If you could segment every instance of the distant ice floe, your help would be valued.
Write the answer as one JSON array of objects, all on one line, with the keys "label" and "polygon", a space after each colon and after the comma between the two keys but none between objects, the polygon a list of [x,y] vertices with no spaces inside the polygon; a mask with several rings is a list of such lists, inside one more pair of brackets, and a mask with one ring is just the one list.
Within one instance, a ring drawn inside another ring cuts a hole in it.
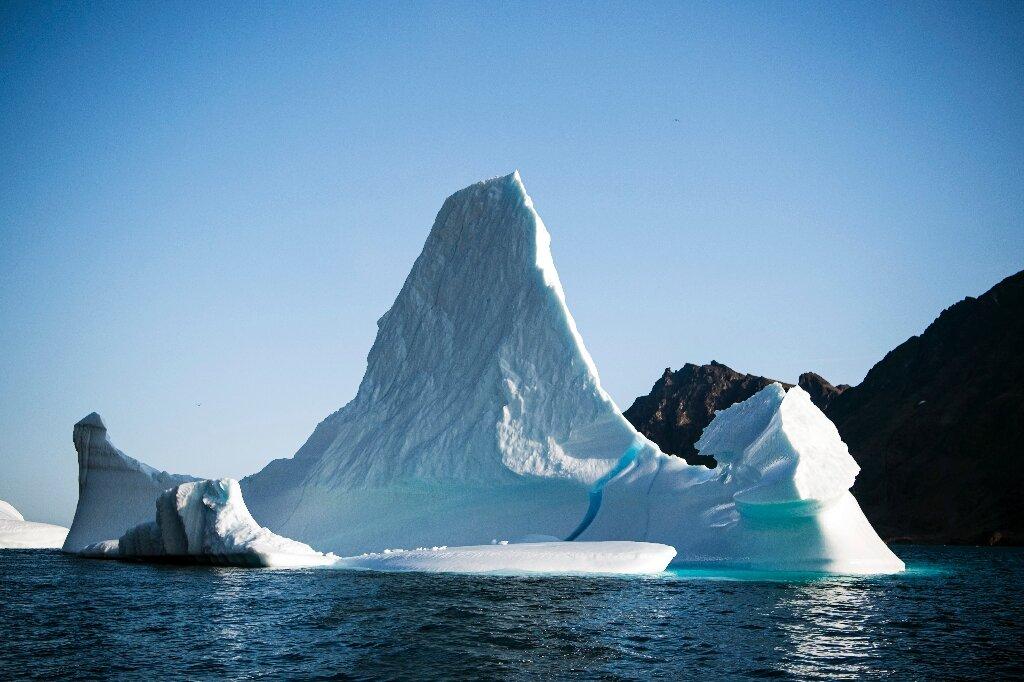
[{"label": "distant ice floe", "polygon": [[6,501],[0,500],[0,549],[34,549],[61,548],[70,529],[64,527],[50,524],[26,521],[20,512],[12,505]]}]

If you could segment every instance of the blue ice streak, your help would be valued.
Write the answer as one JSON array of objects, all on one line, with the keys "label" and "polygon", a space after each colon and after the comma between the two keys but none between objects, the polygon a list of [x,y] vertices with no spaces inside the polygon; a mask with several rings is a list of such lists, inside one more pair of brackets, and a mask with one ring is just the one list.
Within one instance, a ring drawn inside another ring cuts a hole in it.
[{"label": "blue ice streak", "polygon": [[615,466],[597,481],[593,485],[589,493],[589,507],[583,519],[573,532],[567,537],[565,541],[573,541],[589,527],[600,509],[605,485],[625,471],[636,459],[643,446],[643,442],[639,439],[634,441],[619,459]]}]

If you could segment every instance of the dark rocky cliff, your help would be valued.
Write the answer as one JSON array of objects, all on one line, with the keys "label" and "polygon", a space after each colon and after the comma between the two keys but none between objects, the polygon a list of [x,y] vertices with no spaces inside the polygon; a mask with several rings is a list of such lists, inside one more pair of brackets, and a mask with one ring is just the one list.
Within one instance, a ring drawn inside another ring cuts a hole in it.
[{"label": "dark rocky cliff", "polygon": [[[1024,507],[1019,498],[1024,482],[1024,278],[1024,271],[1008,278],[979,298],[968,298],[947,309],[923,333],[904,342],[873,367],[859,386],[835,386],[811,371],[799,376],[799,384],[833,421],[862,469],[853,492],[880,535],[889,540],[983,544],[1021,544],[1024,539]],[[693,446],[715,411],[748,398],[773,380],[741,373],[714,362],[703,366],[688,364],[676,372],[667,369],[648,395],[637,399],[624,414],[635,427],[665,450],[695,464],[714,466],[713,459],[700,456]]]},{"label": "dark rocky cliff", "polygon": [[863,382],[836,397],[827,412],[862,468],[853,490],[868,516],[883,537],[925,542],[988,544],[1021,544],[1024,527],[1024,506],[1020,498],[1024,474],[1024,272],[1009,277],[978,298],[970,297],[948,308],[919,336],[912,337],[889,353],[869,371]]},{"label": "dark rocky cliff", "polygon": [[810,394],[812,402],[827,414],[835,399],[851,386],[844,384],[834,386],[822,377],[814,372],[807,372],[799,376],[798,385]]}]

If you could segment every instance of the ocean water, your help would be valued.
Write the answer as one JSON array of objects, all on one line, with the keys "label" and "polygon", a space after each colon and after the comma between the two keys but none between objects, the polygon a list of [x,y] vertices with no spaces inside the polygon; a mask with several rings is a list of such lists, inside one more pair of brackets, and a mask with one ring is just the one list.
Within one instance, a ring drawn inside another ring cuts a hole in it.
[{"label": "ocean water", "polygon": [[0,678],[268,678],[272,679],[464,677],[510,679],[562,678],[857,679],[891,677],[896,679],[1024,677],[1024,551],[1017,549],[905,547],[896,548],[911,569],[903,575],[867,578],[677,571],[646,578],[496,577],[305,570],[283,571],[155,566],[75,559],[50,551],[0,551]]}]

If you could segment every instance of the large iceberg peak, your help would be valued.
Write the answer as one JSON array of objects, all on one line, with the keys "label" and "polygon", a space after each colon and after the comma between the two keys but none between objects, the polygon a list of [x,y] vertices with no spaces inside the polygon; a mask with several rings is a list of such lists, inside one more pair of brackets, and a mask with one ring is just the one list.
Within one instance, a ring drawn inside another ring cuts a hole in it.
[{"label": "large iceberg peak", "polygon": [[[550,236],[517,172],[470,185],[445,199],[422,249],[391,308],[378,321],[378,334],[368,355],[366,372],[354,400],[322,422],[292,460],[278,460],[241,483],[256,518],[287,519],[279,532],[295,537],[322,537],[337,551],[373,547],[373,538],[331,545],[334,537],[356,537],[360,532],[325,525],[324,518],[387,514],[388,498],[404,495],[407,506],[431,510],[439,499],[468,506],[467,495],[486,499],[491,507],[471,520],[458,510],[445,520],[392,520],[394,533],[375,522],[374,536],[438,544],[467,528],[477,529],[465,539],[486,542],[500,532],[517,535],[536,533],[565,537],[587,510],[589,487],[610,471],[640,437],[601,386],[599,376],[568,309],[551,252]],[[544,481],[560,481],[542,493],[511,489]],[[553,503],[550,495],[571,512],[552,514]]]},{"label": "large iceberg peak", "polygon": [[[604,390],[567,306],[550,251],[550,238],[517,172],[468,186],[447,198],[439,212],[424,247],[390,310],[378,321],[379,332],[369,354],[367,370],[355,400],[319,426],[315,448],[303,448],[302,457],[317,460],[308,472],[309,480],[330,480],[352,487],[403,480],[432,481],[485,481],[529,475],[561,477],[589,484],[606,473],[637,436]],[[395,428],[378,429],[383,422]]]}]

